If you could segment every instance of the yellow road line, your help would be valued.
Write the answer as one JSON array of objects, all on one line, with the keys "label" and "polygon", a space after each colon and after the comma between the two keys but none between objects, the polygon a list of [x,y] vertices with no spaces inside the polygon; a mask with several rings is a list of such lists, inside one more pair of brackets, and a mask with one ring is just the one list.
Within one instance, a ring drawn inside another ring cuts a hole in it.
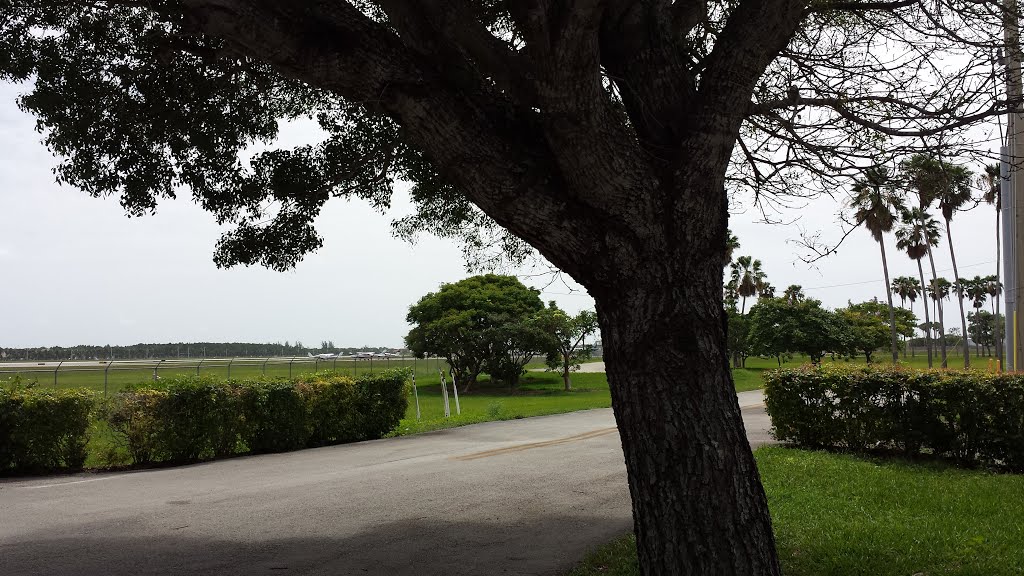
[{"label": "yellow road line", "polygon": [[617,431],[617,427],[609,427],[558,439],[538,442],[528,443],[459,456],[452,457],[453,460],[466,461],[494,456],[537,448],[559,445],[601,436],[612,433]]}]

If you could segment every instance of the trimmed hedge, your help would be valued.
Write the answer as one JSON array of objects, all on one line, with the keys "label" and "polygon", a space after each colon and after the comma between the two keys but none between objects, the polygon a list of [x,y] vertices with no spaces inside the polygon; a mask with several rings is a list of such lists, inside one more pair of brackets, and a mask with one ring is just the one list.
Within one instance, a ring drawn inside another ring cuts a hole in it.
[{"label": "trimmed hedge", "polygon": [[986,464],[1024,471],[1024,375],[958,371],[924,371],[895,367],[848,367],[826,365],[765,372],[765,403],[773,424],[773,433],[779,440],[810,447],[843,448],[856,451],[881,448],[899,450],[911,455],[923,452],[954,458],[964,464]]},{"label": "trimmed hedge", "polygon": [[290,380],[221,381],[210,377],[184,377],[128,388],[119,393],[106,405],[106,416],[110,427],[123,442],[135,463],[185,462],[245,453],[278,452],[382,437],[396,426],[407,409],[407,373],[401,369],[353,378],[328,373],[317,373]]},{"label": "trimmed hedge", "polygon": [[85,463],[91,412],[94,407],[94,397],[92,392],[84,390],[43,390],[21,385],[19,381],[0,383],[0,474],[14,472],[38,471],[65,468],[80,468]]}]

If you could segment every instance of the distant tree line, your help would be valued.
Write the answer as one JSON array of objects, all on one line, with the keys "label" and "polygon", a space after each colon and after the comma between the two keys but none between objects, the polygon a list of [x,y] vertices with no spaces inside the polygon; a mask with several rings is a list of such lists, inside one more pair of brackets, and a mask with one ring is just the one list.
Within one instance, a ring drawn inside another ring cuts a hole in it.
[{"label": "distant tree line", "polygon": [[159,359],[217,357],[249,357],[304,356],[308,353],[329,352],[347,355],[359,352],[372,352],[393,351],[393,348],[364,346],[335,348],[333,341],[322,341],[319,347],[309,347],[298,341],[292,342],[287,341],[278,343],[210,342],[142,343],[125,346],[97,345],[79,345],[66,347],[0,348],[0,360],[94,360]]}]

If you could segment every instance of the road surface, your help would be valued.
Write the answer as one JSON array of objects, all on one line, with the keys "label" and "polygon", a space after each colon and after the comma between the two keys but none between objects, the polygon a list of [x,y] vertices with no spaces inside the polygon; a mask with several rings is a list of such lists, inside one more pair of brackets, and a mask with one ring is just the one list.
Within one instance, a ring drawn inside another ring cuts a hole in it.
[{"label": "road surface", "polygon": [[[311,575],[383,574],[388,575],[555,575],[563,573],[590,549],[631,529],[631,511],[622,454],[611,410],[600,409],[553,416],[481,424],[420,435],[280,454],[244,457],[196,465],[125,473],[88,474],[0,481],[0,576],[177,574],[228,575],[294,574]],[[770,441],[759,394],[743,393],[740,400],[752,445]]]}]

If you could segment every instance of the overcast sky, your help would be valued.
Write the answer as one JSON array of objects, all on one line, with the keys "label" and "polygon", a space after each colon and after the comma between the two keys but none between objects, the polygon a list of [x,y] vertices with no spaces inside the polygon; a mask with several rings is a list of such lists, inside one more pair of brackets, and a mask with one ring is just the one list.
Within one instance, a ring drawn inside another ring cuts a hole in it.
[{"label": "overcast sky", "polygon": [[[335,200],[327,204],[317,223],[325,245],[290,272],[280,273],[256,267],[219,270],[212,264],[212,251],[221,231],[211,216],[185,198],[161,204],[156,216],[128,219],[116,199],[94,199],[73,188],[55,184],[52,169],[57,163],[34,130],[34,120],[14,105],[21,87],[0,84],[0,347],[191,341],[301,342],[312,347],[327,339],[339,346],[400,346],[408,327],[404,320],[408,306],[427,292],[467,276],[458,245],[425,235],[415,246],[391,237],[389,222],[411,210],[407,198],[400,193],[390,214],[380,215],[359,201]],[[800,261],[799,230],[822,230],[825,239],[838,237],[837,202],[826,198],[780,216],[795,222],[784,225],[762,224],[756,212],[733,214],[730,225],[741,241],[740,253],[758,258],[779,293],[789,284],[802,284],[806,293],[832,308],[884,294],[878,246],[866,231],[856,230],[836,255],[810,266]],[[984,205],[954,220],[961,277],[995,273],[994,209]],[[542,296],[573,312],[594,306],[587,294],[558,283],[547,288]],[[891,276],[917,275],[916,264],[897,252],[890,236],[887,240]],[[284,132],[282,144],[293,145],[315,138],[315,132],[301,127]],[[953,279],[948,249],[944,243],[935,253],[939,273]],[[522,278],[528,284],[543,288],[549,279]]]}]

